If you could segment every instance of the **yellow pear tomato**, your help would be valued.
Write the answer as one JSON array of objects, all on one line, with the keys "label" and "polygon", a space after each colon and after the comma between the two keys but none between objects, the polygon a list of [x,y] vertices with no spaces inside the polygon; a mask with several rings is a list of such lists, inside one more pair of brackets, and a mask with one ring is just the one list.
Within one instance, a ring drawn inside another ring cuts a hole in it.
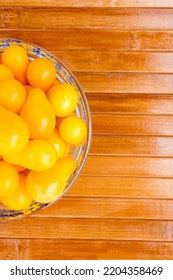
[{"label": "yellow pear tomato", "polygon": [[18,165],[24,167],[28,169],[37,171],[41,171],[49,169],[53,166],[54,166],[57,160],[57,155],[56,151],[54,147],[49,141],[42,139],[37,139],[33,140],[30,140],[27,146],[24,151],[19,154],[16,154],[12,156],[9,156],[3,157],[4,161],[9,162],[7,163]]},{"label": "yellow pear tomato", "polygon": [[0,105],[5,108],[16,113],[19,113],[25,101],[26,97],[26,91],[23,85],[17,80],[13,79],[8,79],[10,80],[6,80],[0,83]]},{"label": "yellow pear tomato", "polygon": [[26,187],[27,191],[31,198],[37,202],[44,203],[49,203],[55,200],[61,195],[65,188],[68,180],[76,168],[76,161],[71,158],[67,158],[65,159],[59,160],[56,165],[52,168],[46,171],[40,172],[31,171],[27,177],[26,183]]},{"label": "yellow pear tomato", "polygon": [[82,144],[85,140],[87,133],[87,129],[86,124],[83,120],[79,118],[74,116],[72,116],[65,118],[61,123],[59,129],[60,136],[61,136],[64,141],[73,145],[78,146]]},{"label": "yellow pear tomato", "polygon": [[78,99],[78,94],[75,88],[71,85],[67,83],[60,83],[51,87],[47,94],[48,99],[55,111],[56,116],[59,117],[65,117],[71,114],[75,109],[77,105]]},{"label": "yellow pear tomato", "polygon": [[45,94],[41,89],[37,88],[33,88],[28,93],[26,101],[21,110],[20,115],[25,121],[29,129],[30,133],[30,138],[34,139],[41,138],[48,138],[52,133],[55,127],[56,119],[54,111],[52,107],[48,101]]},{"label": "yellow pear tomato", "polygon": [[24,174],[20,173],[19,176],[19,182],[17,187],[15,191],[10,195],[8,195],[2,198],[1,200],[4,205],[10,209],[15,210],[22,210],[26,208],[32,203],[32,199],[30,197],[27,193],[25,185],[26,177]]},{"label": "yellow pear tomato", "polygon": [[0,161],[0,197],[3,197],[12,194],[15,190],[16,189],[19,182],[19,176],[17,170],[12,166],[2,161]]},{"label": "yellow pear tomato", "polygon": [[36,87],[40,88],[45,91],[46,91],[52,86],[56,79],[56,69],[53,63],[49,60],[45,58],[37,58],[30,62],[30,63],[27,70],[27,77],[29,82],[32,87]]},{"label": "yellow pear tomato", "polygon": [[26,147],[28,143],[29,139],[29,131],[27,126],[23,119],[18,115],[0,106],[0,155],[3,156],[11,155],[19,153],[23,151]]},{"label": "yellow pear tomato", "polygon": [[19,80],[21,83],[26,84],[27,82],[26,76],[26,72],[28,65],[28,57],[26,52],[24,48],[16,44],[12,44],[6,49],[5,50],[2,55],[2,60],[3,64],[9,67],[12,71],[14,75],[15,79]]},{"label": "yellow pear tomato", "polygon": [[70,145],[67,143],[61,138],[57,129],[56,128],[47,140],[51,143],[52,143],[56,150],[57,154],[57,159],[63,158],[64,157],[68,155],[70,149]]},{"label": "yellow pear tomato", "polygon": [[0,82],[10,79],[13,79],[14,77],[14,75],[12,71],[8,66],[1,64],[0,65]]}]

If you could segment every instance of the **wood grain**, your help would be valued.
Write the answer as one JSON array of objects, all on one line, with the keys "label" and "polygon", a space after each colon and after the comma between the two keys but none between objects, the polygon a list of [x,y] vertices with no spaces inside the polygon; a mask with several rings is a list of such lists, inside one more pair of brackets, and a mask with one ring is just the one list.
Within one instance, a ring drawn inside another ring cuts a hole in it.
[{"label": "wood grain", "polygon": [[[92,113],[107,114],[142,114],[147,115],[145,114],[156,115],[173,115],[173,94],[140,94],[128,93],[124,94],[118,93],[105,93],[107,94],[96,92],[87,92],[86,94],[89,102],[90,108]],[[93,114],[92,117],[95,115]]]},{"label": "wood grain", "polygon": [[173,157],[173,137],[158,137],[136,136],[120,136],[114,135],[116,136],[108,135],[93,135],[90,153],[92,155],[122,155],[127,156],[125,155],[136,156],[162,156],[167,157],[165,156]]},{"label": "wood grain", "polygon": [[0,2],[0,38],[17,38],[34,43],[48,50],[63,61],[72,70],[84,89],[91,108],[93,125],[93,138],[89,157],[80,177],[66,195],[56,203],[43,211],[36,212],[33,216],[19,220],[2,220],[0,235],[0,259],[56,259],[173,259],[173,253],[173,136],[173,0],[97,0],[93,1],[63,0],[45,0],[31,1],[8,0]]},{"label": "wood grain", "polygon": [[173,5],[172,0],[156,0],[158,1],[152,0],[101,0],[89,0],[85,1],[73,0],[43,0],[39,0],[35,1],[33,0],[27,1],[29,0],[23,0],[21,3],[21,0],[1,0],[0,5],[0,6],[21,7],[21,6],[26,7],[35,7],[33,6],[40,7],[103,7],[101,8],[110,7],[161,7],[171,7],[172,9]]},{"label": "wood grain", "polygon": [[149,198],[153,199],[158,198],[163,198],[161,199],[168,198],[173,199],[173,179],[157,178],[140,178],[132,177],[98,176],[89,176],[81,175],[75,184],[66,194],[66,196],[83,197],[100,197],[104,198],[104,197],[131,198]]},{"label": "wood grain", "polygon": [[96,176],[100,175],[109,176],[122,176],[143,177],[159,177],[157,178],[168,177],[173,178],[173,158],[155,157],[140,157],[108,156],[102,156],[96,155],[98,156],[89,156],[85,167],[82,174],[88,175],[92,175]]},{"label": "wood grain", "polygon": [[73,28],[78,29],[84,28],[119,29],[165,29],[173,29],[173,13],[172,9],[168,9],[144,8],[140,9],[138,8],[134,9],[114,8],[111,7],[102,9],[102,8],[59,8],[54,7],[45,9],[46,8],[26,8],[20,7],[15,9],[11,8],[1,8],[0,19],[0,28],[16,28],[20,29],[29,28],[33,29],[38,28],[42,29],[46,28],[50,29],[69,28]]},{"label": "wood grain", "polygon": [[[116,242],[97,240],[99,241],[82,241],[70,240],[64,241],[66,240],[56,241],[53,245],[50,239],[48,242],[46,247],[44,240],[39,242],[31,240],[27,240],[20,244],[27,247],[25,252],[21,252],[20,257],[22,259],[28,258],[35,259],[43,258],[50,259],[98,259],[134,259],[141,259],[141,250],[143,253],[143,259],[151,259],[151,253],[154,259],[167,259],[171,258],[172,254],[172,243],[166,243],[138,242]],[[43,253],[40,255],[40,247]],[[48,250],[44,250],[48,247]]]},{"label": "wood grain", "polygon": [[90,92],[106,92],[113,93],[111,92],[122,93],[168,93],[166,94],[172,93],[173,89],[173,74],[160,74],[126,73],[125,72],[121,73],[111,73],[79,72],[74,72],[79,81],[83,86],[84,90]]},{"label": "wood grain", "polygon": [[173,125],[172,127],[173,120],[173,116],[151,115],[135,115],[129,114],[131,115],[125,114],[127,115],[111,114],[92,114],[93,128],[93,133],[98,134],[113,134],[117,136],[120,135],[138,135],[167,136],[172,136],[173,134]]},{"label": "wood grain", "polygon": [[110,219],[108,218],[135,220],[133,219],[160,220],[173,220],[173,208],[172,206],[173,200],[165,199],[148,199],[130,198],[132,199],[124,198],[98,198],[90,197],[92,198],[84,197],[63,197],[56,203],[49,207],[43,211],[37,212],[33,215],[36,217],[55,217],[78,218],[103,218]]},{"label": "wood grain", "polygon": [[0,260],[15,260],[19,258],[18,251],[18,240],[16,239],[12,239],[8,240],[8,238],[0,238]]},{"label": "wood grain", "polygon": [[129,52],[99,51],[53,51],[54,55],[64,62],[71,70],[76,71],[80,71],[88,72],[86,71],[92,72],[90,71],[99,72],[135,72],[158,73],[173,73],[173,53],[149,52]]},{"label": "wood grain", "polygon": [[[102,260],[100,259],[107,260],[123,259],[125,260],[130,259],[141,260],[141,251],[142,253],[143,259],[149,260],[151,259],[160,260],[165,259],[172,260],[173,254],[173,246],[172,242],[155,242],[133,241],[126,241],[92,240],[86,240],[60,239],[62,240],[56,239],[52,243],[52,239],[26,239],[9,239],[8,242],[3,239],[0,240],[1,246],[0,255],[0,259],[4,259],[31,260],[97,260],[95,259]],[[15,256],[14,244],[18,243],[17,244],[18,253]]]},{"label": "wood grain", "polygon": [[[36,218],[32,217],[27,219],[15,221],[1,222],[2,227],[0,235],[1,237],[16,238],[27,238],[27,237],[40,239],[43,238],[61,239],[63,234],[63,239],[90,239],[115,240],[131,240],[162,241],[173,241],[173,236],[172,232],[173,226],[173,221],[166,221],[132,220],[100,219],[94,219],[68,218]],[[34,230],[32,227],[33,223],[35,225]],[[44,223],[44,229],[42,226]]]},{"label": "wood grain", "polygon": [[55,50],[82,50],[121,51],[151,51],[153,52],[158,51],[163,52],[167,51],[171,52],[173,48],[173,31],[161,31],[131,30],[133,31],[125,30],[117,30],[79,29],[63,29],[49,30],[34,29],[35,30],[29,29],[0,29],[0,38],[15,38],[22,39],[26,41],[34,43],[50,51]]}]

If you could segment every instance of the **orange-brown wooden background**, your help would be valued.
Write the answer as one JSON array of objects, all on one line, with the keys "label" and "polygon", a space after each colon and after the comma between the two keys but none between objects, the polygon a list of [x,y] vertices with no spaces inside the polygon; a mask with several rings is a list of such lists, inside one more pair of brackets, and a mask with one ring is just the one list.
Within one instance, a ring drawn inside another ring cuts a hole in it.
[{"label": "orange-brown wooden background", "polygon": [[50,51],[66,63],[78,78],[86,93],[91,108],[93,123],[93,139],[90,154],[86,165],[78,181],[65,197],[51,207],[28,218],[15,221],[0,221],[0,259],[173,259],[173,253],[173,0],[167,0],[58,0],[12,0],[0,1],[0,37],[8,37],[22,39],[35,43]]}]

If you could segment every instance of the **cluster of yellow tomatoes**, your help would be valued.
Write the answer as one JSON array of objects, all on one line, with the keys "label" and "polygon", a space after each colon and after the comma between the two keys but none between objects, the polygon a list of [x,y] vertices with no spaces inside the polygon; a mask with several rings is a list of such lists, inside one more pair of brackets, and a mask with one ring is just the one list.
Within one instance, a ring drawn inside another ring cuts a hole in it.
[{"label": "cluster of yellow tomatoes", "polygon": [[87,128],[85,123],[82,119],[78,118],[74,112],[78,102],[78,93],[73,86],[67,83],[60,83],[56,78],[56,70],[54,64],[49,60],[45,58],[39,58],[29,61],[25,49],[18,45],[14,44],[5,49],[2,55],[2,60],[0,64],[0,202],[4,204],[7,208],[15,210],[21,210],[27,207],[34,201],[42,203],[48,203],[57,199],[65,188],[69,178],[76,168],[76,162],[69,154],[71,145],[78,146],[84,142],[87,134]]}]

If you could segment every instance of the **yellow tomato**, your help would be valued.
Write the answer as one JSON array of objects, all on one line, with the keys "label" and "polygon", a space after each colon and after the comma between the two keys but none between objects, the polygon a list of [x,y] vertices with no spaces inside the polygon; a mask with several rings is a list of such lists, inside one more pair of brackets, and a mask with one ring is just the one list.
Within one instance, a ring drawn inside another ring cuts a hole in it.
[{"label": "yellow tomato", "polygon": [[4,108],[0,106],[0,155],[2,156],[11,155],[19,153],[23,151],[27,145],[29,140],[29,133],[28,128],[26,124],[22,118],[13,112],[9,111]]},{"label": "yellow tomato", "polygon": [[[26,183],[26,187],[27,191],[31,198],[37,202],[44,203],[48,203],[53,201],[57,199],[65,189],[67,182],[69,178],[74,171],[76,167],[76,162],[72,159],[64,159],[59,161],[58,161],[56,165],[52,168],[46,171],[41,172],[37,172],[31,171],[27,177]],[[62,168],[61,165],[61,161],[62,161]]]},{"label": "yellow tomato", "polygon": [[7,163],[18,165],[24,167],[28,169],[37,171],[41,171],[49,169],[54,166],[57,160],[57,154],[55,149],[51,143],[46,140],[41,139],[37,139],[35,140],[30,140],[27,146],[24,151],[19,154],[16,154],[12,156],[9,156],[3,157],[4,161],[9,162]]},{"label": "yellow tomato", "polygon": [[[59,129],[61,122],[67,117],[57,117],[56,120],[56,127],[59,131]],[[68,116],[69,118],[69,116],[73,116],[76,117],[76,115],[74,111],[73,113]]]},{"label": "yellow tomato", "polygon": [[78,94],[74,87],[72,85],[65,83],[62,83],[55,85],[48,91],[47,96],[49,101],[53,107],[55,111],[56,116],[59,117],[65,117],[71,114],[75,109],[77,105],[78,99]]},{"label": "yellow tomato", "polygon": [[67,182],[68,180],[75,170],[77,166],[76,163],[76,162],[73,158],[67,157],[66,158],[60,159],[56,164],[57,174],[61,175]]},{"label": "yellow tomato", "polygon": [[15,191],[10,195],[6,196],[1,199],[2,203],[10,209],[15,210],[22,210],[28,207],[32,202],[32,200],[28,194],[27,194],[25,186],[26,177],[24,174],[20,173],[19,176],[19,183]]},{"label": "yellow tomato", "polygon": [[44,90],[45,91],[49,89],[53,84],[55,82],[56,76],[56,70],[54,66],[53,62],[45,58],[35,58],[29,65],[27,71],[27,77],[29,82],[31,86],[40,88]]},{"label": "yellow tomato", "polygon": [[13,73],[9,67],[5,65],[1,64],[0,65],[0,82],[4,81],[8,79],[13,79],[14,77]]},{"label": "yellow tomato", "polygon": [[12,194],[15,190],[16,189],[19,182],[19,176],[17,170],[12,166],[2,161],[0,161],[0,197],[3,197]]},{"label": "yellow tomato", "polygon": [[16,44],[14,44],[10,46],[3,52],[2,56],[2,60],[3,64],[7,66],[11,69],[13,73],[15,78],[21,82],[21,83],[26,84],[27,80],[26,79],[26,72],[28,64],[28,57],[26,52],[24,48]]},{"label": "yellow tomato", "polygon": [[28,94],[26,101],[21,110],[20,115],[25,121],[29,129],[30,133],[30,138],[34,139],[41,138],[48,138],[52,133],[55,127],[56,120],[54,111],[47,99],[45,94],[41,89],[37,88],[33,88]]},{"label": "yellow tomato", "polygon": [[87,133],[87,129],[86,124],[83,120],[79,118],[74,116],[72,116],[65,118],[61,123],[59,129],[60,136],[61,136],[64,141],[70,144],[77,146],[81,145],[85,140]]},{"label": "yellow tomato", "polygon": [[56,150],[57,154],[57,159],[63,158],[63,157],[68,155],[70,149],[70,145],[68,143],[64,142],[64,141],[60,136],[57,129],[56,128],[47,140],[51,143],[52,143]]},{"label": "yellow tomato", "polygon": [[13,79],[8,79],[10,80],[6,80],[0,83],[0,105],[5,108],[18,114],[25,101],[26,97],[26,91],[23,85],[17,80]]}]

